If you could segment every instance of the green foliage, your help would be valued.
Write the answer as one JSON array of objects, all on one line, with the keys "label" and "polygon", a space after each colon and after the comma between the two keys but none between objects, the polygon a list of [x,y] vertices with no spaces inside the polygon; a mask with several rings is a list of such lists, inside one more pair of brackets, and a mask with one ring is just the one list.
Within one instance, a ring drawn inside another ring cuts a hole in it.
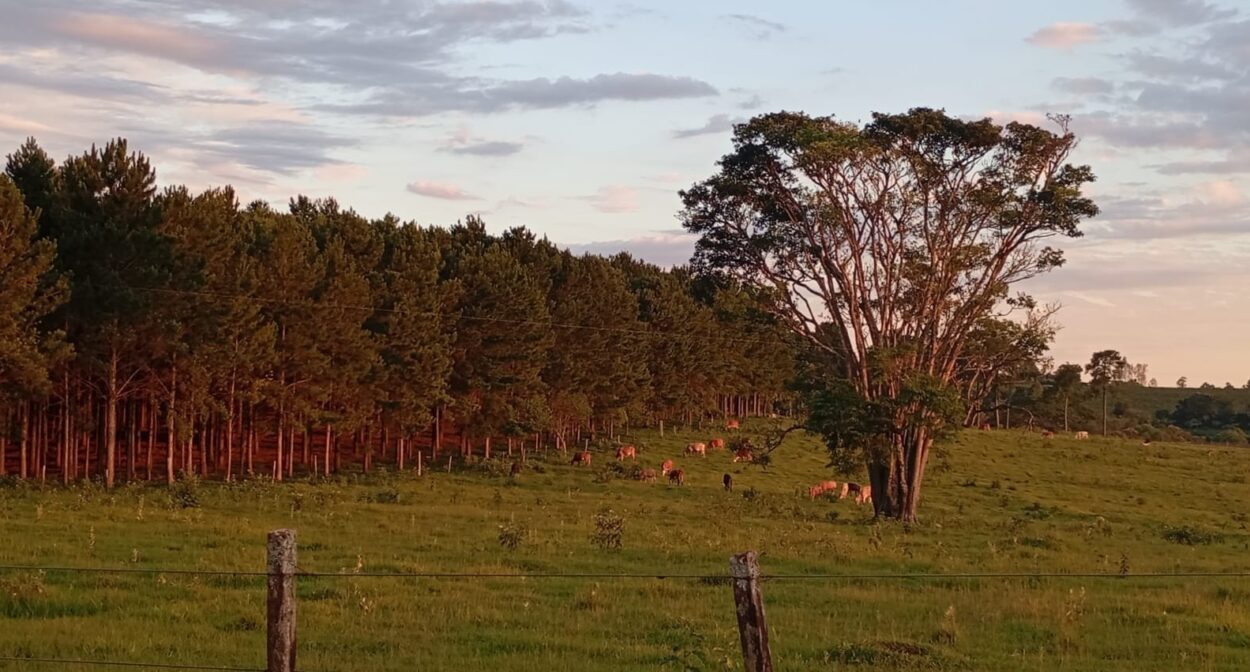
[{"label": "green foliage", "polygon": [[591,534],[590,538],[592,545],[602,550],[613,551],[619,551],[623,546],[624,524],[624,517],[609,508],[605,508],[595,514],[593,518],[594,529]]}]

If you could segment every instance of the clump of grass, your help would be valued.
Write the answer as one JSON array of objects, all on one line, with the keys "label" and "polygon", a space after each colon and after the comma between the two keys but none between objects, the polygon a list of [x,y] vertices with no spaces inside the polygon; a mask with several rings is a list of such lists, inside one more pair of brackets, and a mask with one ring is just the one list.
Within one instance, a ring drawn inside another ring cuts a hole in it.
[{"label": "clump of grass", "polygon": [[499,524],[498,539],[499,545],[508,550],[513,551],[520,547],[523,542],[528,535],[528,529],[524,526],[513,521]]},{"label": "clump of grass", "polygon": [[950,605],[945,612],[941,622],[938,628],[933,635],[933,641],[936,643],[950,646],[955,644],[958,638],[958,627],[956,619],[956,611],[954,605]]},{"label": "clump of grass", "polygon": [[1222,535],[1193,526],[1185,525],[1178,527],[1168,527],[1164,529],[1163,538],[1171,543],[1190,546],[1209,545],[1221,542],[1223,539]]},{"label": "clump of grass", "polygon": [[380,490],[362,495],[363,501],[381,504],[400,504],[401,496],[400,492],[394,488],[385,488]]},{"label": "clump of grass", "polygon": [[624,518],[609,508],[605,508],[594,515],[594,530],[591,535],[591,544],[603,550],[613,551],[620,550],[623,546],[623,540]]}]

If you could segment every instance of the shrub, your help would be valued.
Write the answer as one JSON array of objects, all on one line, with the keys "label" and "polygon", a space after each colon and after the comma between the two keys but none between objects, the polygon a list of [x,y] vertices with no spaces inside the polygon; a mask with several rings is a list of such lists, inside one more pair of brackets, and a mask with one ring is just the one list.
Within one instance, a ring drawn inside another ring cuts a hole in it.
[{"label": "shrub", "polygon": [[171,507],[183,509],[198,508],[200,504],[199,494],[200,484],[197,475],[181,472],[177,481],[170,487],[169,494]]},{"label": "shrub", "polygon": [[591,543],[602,550],[620,550],[623,545],[623,536],[624,518],[609,508],[607,508],[594,515],[594,530],[591,535]]},{"label": "shrub", "polygon": [[1221,535],[1195,527],[1186,525],[1186,526],[1165,528],[1163,538],[1172,543],[1190,546],[1215,544],[1223,540]]}]

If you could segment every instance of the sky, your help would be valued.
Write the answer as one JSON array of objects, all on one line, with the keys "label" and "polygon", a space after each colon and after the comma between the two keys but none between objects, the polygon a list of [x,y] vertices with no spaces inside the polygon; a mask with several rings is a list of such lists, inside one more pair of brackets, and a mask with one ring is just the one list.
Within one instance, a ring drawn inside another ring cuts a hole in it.
[{"label": "sky", "polygon": [[716,160],[729,150],[733,123],[770,111],[797,110],[854,121],[923,105],[961,116],[1045,124],[1047,112],[1069,113],[1081,143],[1073,160],[1091,165],[1099,178],[1090,191],[1104,213],[1084,225],[1086,236],[1068,243],[1066,266],[1026,287],[1042,302],[1061,304],[1055,361],[1086,362],[1093,350],[1118,349],[1160,381],[1244,385],[1250,373],[1250,0],[1055,0],[1045,3],[956,0],[799,1],[513,0],[442,2],[419,0],[0,0],[0,155],[32,135],[58,159],[121,135],[154,160],[160,182],[200,188],[233,184],[243,199],[284,204],[292,195],[329,196],[369,217],[389,213],[425,225],[445,225],[479,213],[493,231],[523,225],[577,251],[612,252],[623,249],[661,265],[685,262],[694,240],[679,229],[677,191],[714,173]]}]

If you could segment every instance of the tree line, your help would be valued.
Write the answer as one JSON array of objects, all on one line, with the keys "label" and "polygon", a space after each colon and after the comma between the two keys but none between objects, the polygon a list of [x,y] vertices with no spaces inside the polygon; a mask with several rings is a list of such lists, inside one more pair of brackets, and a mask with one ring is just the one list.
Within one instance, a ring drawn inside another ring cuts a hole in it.
[{"label": "tree line", "polygon": [[628,256],[576,256],[520,227],[493,236],[475,216],[448,228],[420,226],[393,216],[368,219],[330,199],[293,198],[284,212],[259,201],[243,205],[229,186],[195,193],[183,186],[159,188],[151,162],[121,138],[56,163],[32,138],[8,156],[0,187],[0,473],[25,478],[174,480],[180,472],[226,478],[247,474],[331,473],[352,461],[367,469],[378,459],[402,465],[421,456],[491,454],[492,441],[562,447],[589,435],[666,422],[692,424],[716,417],[769,414],[779,409],[794,368],[793,346],[742,287],[694,277],[684,269],[664,270]]}]

